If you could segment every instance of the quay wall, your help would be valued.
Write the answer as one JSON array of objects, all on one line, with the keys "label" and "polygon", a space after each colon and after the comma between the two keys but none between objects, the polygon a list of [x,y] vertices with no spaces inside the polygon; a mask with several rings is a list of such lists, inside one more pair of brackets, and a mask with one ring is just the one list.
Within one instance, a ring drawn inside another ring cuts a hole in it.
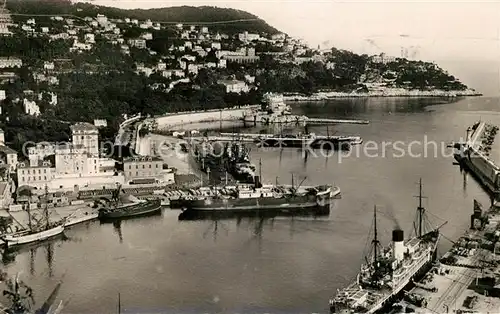
[{"label": "quay wall", "polygon": [[[464,155],[458,159],[459,162],[467,167],[492,194],[497,194],[500,188],[500,167],[485,154],[481,151],[482,143],[467,143],[470,145]],[[471,136],[476,142],[481,140],[481,138],[485,131],[485,128],[480,128],[481,130],[476,130]],[[477,131],[481,132],[480,134],[476,134]]]},{"label": "quay wall", "polygon": [[247,106],[238,108],[238,107],[222,109],[201,111],[183,112],[161,116],[155,118],[158,128],[158,129],[165,130],[176,128],[189,124],[205,122],[230,121],[242,119],[245,113],[249,110],[260,108],[257,104],[256,106]]}]

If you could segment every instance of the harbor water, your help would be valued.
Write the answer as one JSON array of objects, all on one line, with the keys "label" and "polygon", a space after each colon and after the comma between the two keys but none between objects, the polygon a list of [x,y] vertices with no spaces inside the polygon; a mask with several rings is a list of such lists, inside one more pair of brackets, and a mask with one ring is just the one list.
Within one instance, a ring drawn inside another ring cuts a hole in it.
[{"label": "harbor water", "polygon": [[[144,217],[112,224],[103,224],[94,221],[72,227],[65,232],[66,237],[33,247],[23,248],[17,253],[3,258],[4,269],[10,274],[20,273],[22,279],[34,289],[36,301],[44,300],[63,274],[65,279],[58,297],[67,302],[64,313],[116,313],[119,292],[122,313],[297,313],[328,312],[328,299],[354,278],[367,250],[374,206],[378,208],[380,240],[389,244],[392,229],[398,225],[409,235],[416,210],[419,178],[423,180],[424,205],[428,211],[429,218],[436,226],[449,221],[441,230],[446,238],[455,239],[467,229],[474,199],[489,206],[489,198],[471,176],[461,173],[446,145],[465,135],[465,128],[480,119],[500,125],[499,98],[468,98],[449,103],[438,99],[374,98],[370,99],[343,99],[326,102],[295,104],[293,112],[314,117],[370,120],[370,125],[311,126],[309,132],[361,136],[365,143],[351,151],[350,156],[309,153],[306,161],[300,149],[252,148],[251,155],[255,164],[262,159],[262,181],[273,183],[277,181],[289,184],[293,173],[296,185],[304,179],[304,185],[333,183],[341,188],[343,198],[336,201],[328,218],[279,218],[263,221],[239,220],[178,222],[178,211],[166,210],[162,216]],[[447,250],[452,244],[443,238],[439,252]],[[259,127],[249,127],[245,133],[259,132]]]}]

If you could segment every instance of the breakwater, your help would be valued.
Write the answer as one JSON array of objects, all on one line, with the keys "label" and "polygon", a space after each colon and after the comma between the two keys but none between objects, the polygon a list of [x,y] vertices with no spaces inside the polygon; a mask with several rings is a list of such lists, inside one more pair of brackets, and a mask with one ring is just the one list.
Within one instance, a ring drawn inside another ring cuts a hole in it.
[{"label": "breakwater", "polygon": [[184,125],[198,123],[222,121],[233,121],[242,119],[245,113],[249,110],[260,108],[259,104],[253,106],[249,106],[228,108],[202,111],[192,111],[173,113],[155,117],[155,121],[159,130],[167,130],[180,127]]}]

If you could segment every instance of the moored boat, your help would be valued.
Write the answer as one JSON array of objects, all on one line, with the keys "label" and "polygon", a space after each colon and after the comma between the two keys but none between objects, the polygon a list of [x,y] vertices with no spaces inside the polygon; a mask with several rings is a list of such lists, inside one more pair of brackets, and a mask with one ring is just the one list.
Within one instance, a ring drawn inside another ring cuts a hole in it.
[{"label": "moored boat", "polygon": [[120,198],[121,187],[119,184],[118,187],[113,193],[113,197],[111,201],[107,202],[107,206],[99,209],[98,218],[102,220],[118,219],[134,217],[157,214],[161,212],[161,200],[140,200],[136,198],[131,196],[126,200],[124,202],[123,198]]},{"label": "moored boat", "polygon": [[414,225],[415,236],[405,240],[403,231],[398,227],[392,231],[392,242],[390,246],[382,248],[377,235],[377,223],[376,208],[374,208],[374,229],[371,256],[367,256],[366,260],[356,278],[348,287],[338,291],[335,297],[330,300],[330,313],[375,313],[387,308],[407,286],[418,280],[431,266],[436,257],[437,246],[440,238],[439,230],[441,226],[428,231],[424,231],[425,210],[422,204],[422,186],[420,181],[419,205],[417,209],[418,219]]},{"label": "moored boat", "polygon": [[48,226],[44,229],[32,230],[28,230],[10,234],[5,235],[2,239],[7,247],[9,247],[36,242],[43,241],[61,234],[64,232],[64,225],[55,225],[53,226]]},{"label": "moored boat", "polygon": [[6,247],[9,247],[43,241],[62,234],[65,228],[64,222],[51,222],[48,207],[47,187],[46,186],[45,200],[45,204],[43,212],[43,221],[38,221],[34,219],[32,211],[29,207],[27,208],[28,216],[28,228],[14,233],[4,235],[1,239]]},{"label": "moored boat", "polygon": [[255,176],[256,180],[254,185],[244,185],[217,187],[208,188],[205,195],[177,201],[187,212],[205,211],[212,212],[233,212],[237,213],[275,211],[283,213],[288,213],[292,214],[307,211],[317,214],[329,214],[331,199],[340,197],[340,189],[331,185],[322,185],[306,187],[300,187],[305,178],[299,185],[260,185],[259,176]]}]

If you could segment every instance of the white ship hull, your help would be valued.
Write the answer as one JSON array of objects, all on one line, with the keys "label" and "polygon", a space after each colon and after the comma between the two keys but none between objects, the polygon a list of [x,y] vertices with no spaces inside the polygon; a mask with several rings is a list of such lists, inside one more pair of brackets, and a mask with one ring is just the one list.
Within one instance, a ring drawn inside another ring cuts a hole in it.
[{"label": "white ship hull", "polygon": [[354,295],[361,295],[365,294],[368,298],[374,300],[369,307],[366,307],[364,311],[357,312],[354,308],[340,308],[330,312],[332,313],[355,314],[355,313],[372,314],[382,309],[388,302],[393,297],[399,294],[421,271],[426,269],[425,265],[429,265],[433,260],[434,253],[437,248],[437,243],[439,243],[439,237],[433,248],[429,249],[416,264],[410,266],[415,270],[405,274],[397,286],[396,285],[392,291],[376,291],[369,289],[362,289],[356,282],[352,284],[346,289],[343,291],[350,291],[354,297]]},{"label": "white ship hull", "polygon": [[9,247],[36,242],[43,241],[58,235],[62,234],[64,230],[64,226],[58,226],[53,228],[32,234],[26,233],[28,232],[6,235],[3,239],[4,243]]}]

